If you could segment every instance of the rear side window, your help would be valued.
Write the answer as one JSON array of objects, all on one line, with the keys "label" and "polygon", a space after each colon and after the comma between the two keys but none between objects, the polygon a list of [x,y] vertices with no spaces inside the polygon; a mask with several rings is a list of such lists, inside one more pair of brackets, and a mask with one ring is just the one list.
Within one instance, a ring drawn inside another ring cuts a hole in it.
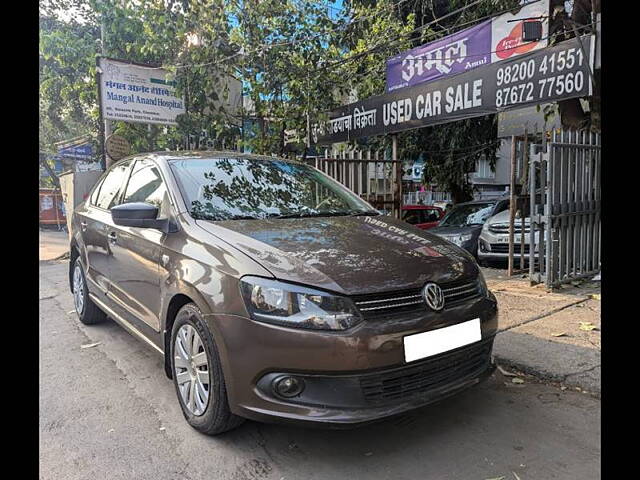
[{"label": "rear side window", "polygon": [[126,162],[113,168],[105,177],[99,190],[96,206],[107,210],[117,205],[124,180],[129,171],[130,162]]},{"label": "rear side window", "polygon": [[140,202],[148,203],[160,208],[166,191],[166,189],[158,168],[153,162],[146,160],[138,160],[135,165],[127,185],[123,203]]}]

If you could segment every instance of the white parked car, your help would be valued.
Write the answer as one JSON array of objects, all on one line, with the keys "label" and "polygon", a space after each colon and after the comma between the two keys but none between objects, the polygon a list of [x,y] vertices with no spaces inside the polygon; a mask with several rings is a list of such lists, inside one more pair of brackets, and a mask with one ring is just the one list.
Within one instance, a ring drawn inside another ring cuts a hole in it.
[{"label": "white parked car", "polygon": [[[479,237],[478,246],[478,259],[480,263],[485,263],[489,260],[507,259],[509,250],[509,211],[508,209],[489,218],[484,224]],[[514,254],[515,258],[519,257],[521,249],[520,243],[522,231],[521,218],[516,218],[514,225]],[[527,216],[525,219],[524,242],[524,251],[527,262],[530,248],[530,220]],[[534,240],[535,248],[534,252],[537,252],[538,240],[539,233],[535,232]]]}]

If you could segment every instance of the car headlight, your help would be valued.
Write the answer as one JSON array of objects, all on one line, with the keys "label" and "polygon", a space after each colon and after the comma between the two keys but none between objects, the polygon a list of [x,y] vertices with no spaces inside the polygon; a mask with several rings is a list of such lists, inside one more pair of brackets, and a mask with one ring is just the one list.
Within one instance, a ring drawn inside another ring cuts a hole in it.
[{"label": "car headlight", "polygon": [[468,241],[471,240],[471,239],[473,235],[471,234],[462,234],[464,235],[460,235],[459,238],[460,243],[463,243]]},{"label": "car headlight", "polygon": [[472,234],[456,234],[452,235],[447,235],[442,237],[458,246],[460,246],[464,243],[468,241],[472,238]]},{"label": "car headlight", "polygon": [[245,277],[240,280],[240,290],[248,311],[253,320],[290,327],[323,330],[344,330],[352,327],[362,320],[361,316],[353,303],[349,298],[338,296],[308,288],[273,280],[256,277]]}]

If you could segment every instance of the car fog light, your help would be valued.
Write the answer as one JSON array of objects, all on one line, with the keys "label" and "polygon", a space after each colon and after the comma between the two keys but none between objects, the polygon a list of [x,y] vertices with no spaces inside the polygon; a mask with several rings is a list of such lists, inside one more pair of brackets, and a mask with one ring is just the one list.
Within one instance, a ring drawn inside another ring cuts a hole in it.
[{"label": "car fog light", "polygon": [[304,389],[304,381],[298,378],[290,376],[286,376],[284,377],[280,377],[274,380],[274,389],[277,394],[283,397],[289,398],[294,397],[300,394]]}]

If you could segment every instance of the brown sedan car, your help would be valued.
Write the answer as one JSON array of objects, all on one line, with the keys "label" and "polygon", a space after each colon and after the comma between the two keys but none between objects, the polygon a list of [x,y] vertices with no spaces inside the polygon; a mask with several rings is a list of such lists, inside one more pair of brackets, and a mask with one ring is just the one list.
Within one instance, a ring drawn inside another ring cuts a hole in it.
[{"label": "brown sedan car", "polygon": [[91,325],[109,316],[164,356],[166,373],[172,379],[185,417],[195,429],[213,435],[238,426],[245,419],[337,426],[362,424],[419,407],[464,390],[490,375],[494,368],[491,353],[497,326],[497,305],[472,257],[457,246],[396,219],[382,215],[357,196],[316,169],[294,161],[227,152],[164,152],[131,157],[114,164],[101,178],[86,201],[73,212],[69,278],[80,321]]}]

